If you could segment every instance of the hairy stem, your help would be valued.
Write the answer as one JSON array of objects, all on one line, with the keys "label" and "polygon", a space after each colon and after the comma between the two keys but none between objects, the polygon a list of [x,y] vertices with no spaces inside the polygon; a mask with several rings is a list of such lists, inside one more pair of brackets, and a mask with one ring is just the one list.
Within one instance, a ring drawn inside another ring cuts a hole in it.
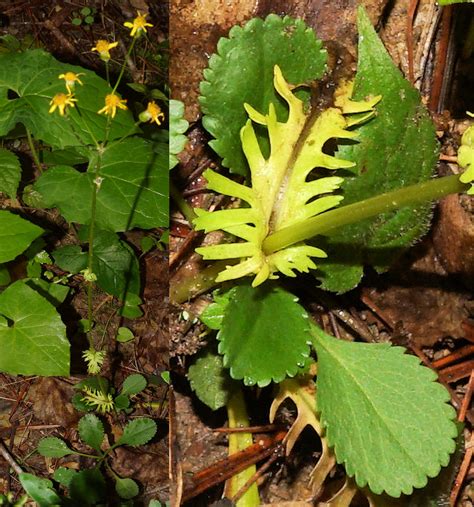
[{"label": "hairy stem", "polygon": [[27,139],[30,150],[35,164],[40,172],[41,173],[42,172],[42,168],[41,163],[32,138],[30,130],[26,128]]},{"label": "hairy stem", "polygon": [[292,226],[284,228],[268,236],[263,243],[263,250],[267,255],[296,243],[306,240],[318,235],[326,234],[340,227],[354,223],[387,212],[401,208],[435,200],[450,194],[466,191],[470,185],[459,182],[459,175],[452,175],[405,187],[345,206],[339,207]]}]

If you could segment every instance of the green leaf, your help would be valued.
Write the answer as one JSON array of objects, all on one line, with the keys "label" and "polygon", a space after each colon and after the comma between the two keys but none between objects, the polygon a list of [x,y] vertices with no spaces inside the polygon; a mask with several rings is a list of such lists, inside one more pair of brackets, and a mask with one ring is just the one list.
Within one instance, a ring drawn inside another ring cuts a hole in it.
[{"label": "green leaf", "polygon": [[219,352],[224,355],[223,363],[226,368],[230,368],[230,376],[235,379],[243,379],[246,385],[257,384],[261,387],[268,385],[271,381],[280,382],[287,376],[294,376],[304,368],[310,349],[309,344],[311,340],[308,317],[305,311],[297,302],[295,296],[278,287],[270,285],[253,288],[247,285],[234,288],[224,316],[221,329],[218,334]]},{"label": "green leaf", "polygon": [[448,403],[450,396],[444,387],[435,382],[436,374],[431,370],[420,365],[418,358],[404,354],[405,349],[384,344],[369,344],[341,341],[326,334],[315,326],[315,345],[318,357],[317,402],[329,445],[334,447],[337,461],[344,464],[349,476],[354,476],[358,487],[368,486],[376,495],[384,492],[393,497],[411,493],[414,488],[425,487],[428,477],[434,477],[440,472],[440,468],[448,464],[451,453],[455,450],[456,426],[453,420],[457,414]]},{"label": "green leaf", "polygon": [[94,449],[100,452],[105,433],[104,432],[104,427],[102,422],[96,415],[92,414],[87,414],[81,418],[78,425],[79,435],[81,439],[88,445]]},{"label": "green leaf", "polygon": [[8,285],[11,281],[11,277],[8,268],[4,265],[0,265],[0,286],[4,286]]},{"label": "green leaf", "polygon": [[128,291],[125,299],[123,307],[119,310],[118,314],[127,318],[132,319],[140,317],[143,313],[139,306],[143,302],[139,296],[129,292]]},{"label": "green leaf", "polygon": [[219,330],[221,328],[226,309],[233,292],[231,290],[219,295],[217,291],[213,294],[214,302],[207,306],[198,318],[204,324],[211,329],[215,330]]},{"label": "green leaf", "polygon": [[116,410],[125,410],[129,408],[130,406],[130,400],[128,396],[121,394],[114,398],[114,405]]},{"label": "green leaf", "polygon": [[133,498],[139,494],[139,488],[136,482],[129,478],[125,478],[115,477],[115,488],[117,493],[121,498],[125,499],[129,499]]},{"label": "green leaf", "polygon": [[4,193],[11,198],[15,200],[18,187],[21,177],[21,167],[18,158],[13,153],[6,149],[0,148],[0,166],[1,170],[0,175],[0,192]]},{"label": "green leaf", "polygon": [[178,160],[177,156],[184,148],[188,138],[184,135],[190,124],[184,119],[184,105],[181,101],[175,100],[170,100],[169,105],[169,169],[171,169],[178,164]]},{"label": "green leaf", "polygon": [[[0,136],[6,135],[19,122],[28,128],[34,137],[58,148],[83,144],[95,145],[95,141],[103,141],[106,137],[111,140],[133,133],[136,129],[132,115],[129,111],[119,111],[107,130],[108,118],[97,113],[104,105],[105,95],[111,92],[110,86],[93,72],[81,67],[61,63],[48,53],[39,49],[17,53],[0,54]],[[80,79],[85,84],[76,86],[75,95],[78,101],[77,107],[69,109],[67,116],[60,116],[56,110],[53,114],[48,113],[52,97],[57,93],[65,93],[64,79],[58,79],[59,75],[70,71],[82,74]],[[8,97],[15,93],[15,98]]]},{"label": "green leaf", "polygon": [[65,327],[54,307],[34,290],[21,281],[17,281],[6,289],[0,294],[0,314],[9,319],[10,323],[7,327],[0,327],[0,370],[11,374],[34,375],[69,375],[69,343],[66,337]]},{"label": "green leaf", "polygon": [[64,441],[58,438],[54,437],[47,437],[40,440],[37,449],[39,453],[43,456],[48,457],[53,457],[57,458],[66,456],[74,453],[74,451],[70,449]]},{"label": "green leaf", "polygon": [[38,278],[22,279],[22,281],[27,285],[33,289],[47,300],[51,304],[56,307],[63,303],[67,296],[70,290],[70,287],[63,285],[55,283],[50,283],[45,280]]},{"label": "green leaf", "polygon": [[76,274],[87,267],[87,263],[88,257],[87,252],[83,252],[79,245],[66,245],[56,249],[52,253],[53,258],[58,267],[73,274]]},{"label": "green leaf", "polygon": [[77,474],[76,470],[64,467],[58,467],[53,474],[53,479],[59,483],[63,486],[69,489],[72,478]]},{"label": "green leaf", "polygon": [[[420,95],[404,77],[393,62],[373,28],[365,11],[360,6],[358,15],[359,31],[359,60],[355,86],[355,98],[362,98],[370,94],[382,94],[382,100],[377,106],[377,117],[358,128],[358,143],[351,146],[339,147],[338,154],[357,163],[354,175],[348,175],[341,186],[344,195],[343,206],[392,190],[431,179],[438,157],[438,150],[433,122],[421,101]],[[362,278],[364,264],[370,264],[380,271],[387,269],[397,256],[427,231],[431,215],[431,204],[407,207],[341,228],[331,235],[328,242],[317,240],[315,244],[328,254],[328,260],[322,260],[318,265],[322,288],[340,293],[354,288]]]},{"label": "green leaf", "polygon": [[223,366],[222,357],[209,351],[197,359],[194,364],[189,367],[188,376],[191,387],[201,401],[214,411],[226,405],[230,397],[236,388],[236,383],[230,379],[228,372]]},{"label": "green leaf", "polygon": [[52,507],[61,504],[61,499],[53,488],[53,483],[49,480],[40,478],[28,473],[20,473],[19,478],[22,486],[28,495],[37,503],[39,507]]},{"label": "green leaf", "polygon": [[[156,149],[152,143],[140,138],[132,137],[117,143],[109,143],[102,156],[97,176],[100,180],[100,187],[97,193],[96,222],[98,227],[114,231],[124,231],[137,227],[147,229],[168,225],[168,153],[161,149]],[[46,207],[58,207],[65,218],[69,221],[89,225],[91,218],[91,207],[92,193],[97,188],[93,181],[97,178],[95,171],[98,160],[92,160],[87,173],[82,173],[69,166],[56,166],[43,173],[33,187],[42,195]]]},{"label": "green leaf", "polygon": [[121,392],[122,395],[126,395],[128,396],[137,394],[144,390],[147,386],[147,382],[144,376],[139,374],[132,374],[126,378],[123,384]]},{"label": "green leaf", "polygon": [[440,6],[451,5],[451,4],[460,3],[473,3],[474,1],[474,0],[439,0],[438,2]]},{"label": "green leaf", "polygon": [[43,229],[16,215],[7,211],[0,211],[0,264],[12,260],[27,249],[30,244],[44,232]]},{"label": "green leaf", "polygon": [[93,259],[92,268],[97,277],[97,284],[105,291],[123,300],[125,299],[125,292],[133,294],[138,294],[140,290],[140,275],[138,261],[131,247],[119,239],[116,234],[106,231],[97,231],[94,238]]},{"label": "green leaf", "polygon": [[104,477],[98,469],[94,468],[95,469],[82,470],[73,477],[70,484],[69,492],[72,499],[80,505],[86,506],[93,505],[105,499],[106,495],[106,485]]},{"label": "green leaf", "polygon": [[125,343],[133,340],[135,337],[132,331],[128,328],[124,327],[120,327],[118,330],[116,340],[121,343]]},{"label": "green leaf", "polygon": [[122,435],[115,445],[121,445],[138,446],[143,445],[153,438],[156,433],[157,429],[156,423],[152,419],[146,418],[139,418],[131,421],[125,427]]},{"label": "green leaf", "polygon": [[[201,104],[204,114],[203,125],[215,139],[209,143],[223,159],[223,164],[234,172],[244,175],[249,171],[240,143],[239,134],[247,119],[243,103],[248,103],[259,111],[267,111],[271,101],[275,104],[277,117],[286,117],[286,109],[272,86],[274,65],[278,64],[287,80],[294,84],[306,83],[321,77],[325,70],[326,52],[312,30],[307,27],[303,21],[271,14],[264,20],[255,17],[243,27],[235,26],[229,31],[229,38],[220,38],[217,48],[217,53],[210,58],[208,68],[204,72],[205,81],[201,83]],[[301,91],[299,97],[307,99],[309,95],[307,91]],[[264,142],[265,136],[258,135],[259,143]]]}]

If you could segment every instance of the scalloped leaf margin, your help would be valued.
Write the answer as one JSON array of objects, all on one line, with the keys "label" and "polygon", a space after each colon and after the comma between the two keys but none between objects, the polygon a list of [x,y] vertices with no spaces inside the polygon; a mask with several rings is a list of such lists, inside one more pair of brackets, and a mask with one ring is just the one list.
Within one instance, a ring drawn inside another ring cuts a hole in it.
[{"label": "scalloped leaf margin", "polygon": [[314,343],[318,356],[317,405],[330,447],[334,447],[337,461],[344,464],[348,475],[354,476],[358,487],[369,486],[370,490],[376,494],[386,493],[397,498],[402,494],[411,494],[414,488],[423,488],[427,483],[428,477],[434,477],[438,475],[442,466],[446,466],[455,448],[455,439],[458,433],[454,420],[456,413],[448,403],[450,395],[443,386],[435,381],[437,377],[432,370],[420,365],[418,358],[405,354],[405,349],[387,344],[369,344],[348,342],[334,338],[313,325]]},{"label": "scalloped leaf margin", "polygon": [[[322,77],[326,68],[327,53],[322,47],[322,42],[317,39],[312,29],[308,28],[304,22],[287,16],[283,18],[271,13],[266,19],[254,18],[243,27],[235,26],[229,31],[229,38],[220,38],[217,47],[217,53],[211,56],[200,89],[201,93],[200,102],[203,113],[203,125],[215,139],[210,142],[211,147],[223,158],[222,164],[233,172],[243,175],[248,174],[248,167],[239,140],[239,131],[248,119],[242,103],[247,103],[259,111],[267,111],[272,101],[276,106],[277,116],[281,117],[287,115],[285,106],[280,100],[272,85],[273,68],[278,64],[286,78],[293,84],[306,83]],[[309,97],[309,91],[301,90],[298,97],[306,101]],[[259,143],[268,144],[264,133],[259,138]]]}]

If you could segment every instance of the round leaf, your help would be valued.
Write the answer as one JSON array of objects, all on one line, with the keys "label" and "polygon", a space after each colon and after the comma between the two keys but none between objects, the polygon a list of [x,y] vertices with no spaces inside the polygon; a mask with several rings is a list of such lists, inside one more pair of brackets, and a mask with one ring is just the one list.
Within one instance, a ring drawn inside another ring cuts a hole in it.
[{"label": "round leaf", "polygon": [[143,445],[153,438],[156,433],[157,429],[156,423],[152,419],[146,418],[141,418],[130,421],[125,427],[122,435],[119,439],[116,445],[125,445],[136,446]]},{"label": "round leaf", "polygon": [[53,457],[57,458],[62,457],[74,453],[74,451],[70,449],[64,441],[58,438],[54,437],[47,437],[40,440],[37,450],[42,456],[49,457]]},{"label": "round leaf", "polygon": [[[204,114],[203,125],[216,139],[210,143],[214,150],[224,159],[222,163],[233,171],[242,174],[247,174],[247,164],[241,147],[239,133],[248,118],[242,103],[247,103],[265,114],[268,110],[270,102],[274,103],[278,116],[287,114],[284,106],[275,92],[273,85],[273,69],[275,64],[279,65],[286,79],[291,83],[299,84],[319,78],[324,74],[326,59],[326,52],[312,30],[307,27],[303,21],[271,14],[264,20],[255,17],[243,27],[236,26],[231,29],[228,38],[221,38],[218,44],[217,53],[209,59],[209,68],[204,71],[205,80],[201,84],[201,104]],[[303,96],[308,97],[307,91],[302,91]]]},{"label": "round leaf", "polygon": [[310,350],[309,344],[310,340],[308,315],[297,302],[295,296],[277,287],[269,284],[255,288],[245,284],[235,288],[226,307],[221,329],[218,335],[220,353],[224,355],[224,366],[230,369],[231,378],[242,379],[247,386],[257,384],[262,387],[268,385],[271,381],[280,382],[287,376],[294,376],[305,366]]},{"label": "round leaf", "polygon": [[89,505],[94,505],[104,500],[106,495],[106,485],[104,477],[99,470],[94,468],[80,471],[72,478],[69,490],[71,498],[80,505],[88,506]]},{"label": "round leaf", "polygon": [[128,396],[137,394],[145,389],[147,385],[147,382],[144,376],[139,374],[132,374],[126,378],[122,386],[121,395],[126,395]]},{"label": "round leaf", "polygon": [[235,388],[235,383],[229,377],[228,371],[223,366],[222,361],[222,357],[211,352],[207,352],[205,355],[197,359],[194,364],[190,366],[188,373],[188,377],[190,381],[191,387],[196,393],[197,397],[204,403],[214,411],[226,405],[230,396]]},{"label": "round leaf", "polygon": [[79,422],[78,427],[80,437],[84,442],[95,450],[100,451],[101,445],[104,438],[104,429],[103,424],[97,416],[93,414],[88,414],[83,416]]},{"label": "round leaf", "polygon": [[420,488],[426,485],[428,477],[435,477],[443,466],[448,464],[451,453],[455,450],[456,426],[453,420],[456,415],[454,410],[448,403],[450,396],[446,389],[435,381],[437,377],[433,371],[420,365],[416,357],[404,354],[405,349],[384,344],[369,344],[348,342],[334,338],[316,328],[315,344],[318,357],[317,404],[326,433],[329,445],[334,446],[337,461],[344,464],[349,476],[354,476],[358,487],[368,486],[376,495],[384,492],[393,497],[412,493],[413,488]]},{"label": "round leaf", "polygon": [[129,499],[133,498],[139,494],[139,488],[136,482],[129,478],[116,478],[115,487],[117,493],[121,498],[125,499]]},{"label": "round leaf", "polygon": [[132,331],[128,328],[124,327],[120,327],[117,334],[117,338],[116,338],[118,342],[125,343],[130,341],[134,339],[134,335]]}]

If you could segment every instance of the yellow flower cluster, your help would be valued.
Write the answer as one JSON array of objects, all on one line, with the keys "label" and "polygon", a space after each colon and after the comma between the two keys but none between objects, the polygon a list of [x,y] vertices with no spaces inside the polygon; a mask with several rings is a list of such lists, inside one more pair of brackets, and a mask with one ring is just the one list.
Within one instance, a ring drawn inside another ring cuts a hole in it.
[{"label": "yellow flower cluster", "polygon": [[140,113],[139,118],[141,122],[151,122],[149,123],[156,122],[159,126],[164,120],[165,116],[160,107],[154,101],[150,101],[147,106],[146,110]]},{"label": "yellow flower cluster", "polygon": [[79,77],[80,76],[85,74],[81,73],[76,74],[76,73],[69,71],[58,76],[59,79],[64,79],[67,91],[67,93],[56,93],[50,102],[50,106],[49,113],[53,113],[57,108],[61,116],[64,116],[67,106],[74,107],[77,100],[74,96],[73,91],[74,93],[75,83],[77,82],[82,85],[83,84]]},{"label": "yellow flower cluster", "polygon": [[131,22],[124,22],[124,26],[131,29],[130,36],[133,37],[139,37],[142,32],[147,32],[146,27],[152,27],[153,25],[147,22],[146,23],[146,18],[147,14],[143,14],[139,11],[137,11],[137,17]]},{"label": "yellow flower cluster", "polygon": [[100,57],[103,61],[107,62],[111,59],[110,53],[110,49],[111,49],[115,48],[118,44],[118,42],[109,43],[108,41],[100,39],[96,42],[96,46],[92,48],[92,51],[96,51],[98,52]]}]

